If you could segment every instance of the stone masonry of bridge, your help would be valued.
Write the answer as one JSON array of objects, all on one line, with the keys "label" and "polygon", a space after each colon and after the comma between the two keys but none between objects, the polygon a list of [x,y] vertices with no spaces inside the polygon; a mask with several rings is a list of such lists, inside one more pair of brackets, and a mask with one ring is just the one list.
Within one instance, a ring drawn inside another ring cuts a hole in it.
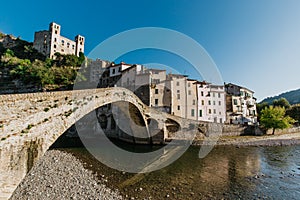
[{"label": "stone masonry of bridge", "polygon": [[[129,102],[138,108],[143,117],[146,129],[149,137],[153,137],[156,132],[151,131],[151,124],[149,119],[153,119],[157,122],[156,129],[161,129],[163,132],[163,142],[169,137],[182,139],[197,134],[198,137],[205,137],[203,134],[208,127],[209,123],[193,121],[181,118],[157,111],[144,105],[131,91],[123,88],[107,88],[103,89],[95,89],[53,92],[20,94],[0,95],[0,192],[0,199],[8,199],[18,185],[35,163],[64,132],[76,122],[87,114],[104,105],[111,103],[123,101]],[[181,130],[176,133],[168,133],[167,126],[172,125],[172,122],[179,124]],[[187,131],[192,129],[193,133]],[[140,137],[136,134],[135,137]]]}]

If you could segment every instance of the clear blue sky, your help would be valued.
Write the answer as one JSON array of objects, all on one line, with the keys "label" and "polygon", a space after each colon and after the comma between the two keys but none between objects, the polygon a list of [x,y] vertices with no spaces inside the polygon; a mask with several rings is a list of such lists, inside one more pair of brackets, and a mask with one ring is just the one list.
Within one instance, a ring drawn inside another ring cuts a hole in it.
[{"label": "clear blue sky", "polygon": [[[50,22],[54,21],[62,25],[62,35],[72,38],[78,33],[86,36],[86,55],[102,41],[115,34],[129,29],[148,26],[169,28],[183,33],[196,40],[206,49],[217,65],[225,82],[231,82],[245,86],[255,91],[256,96],[260,100],[266,96],[270,96],[293,89],[300,88],[300,0],[253,0],[249,1],[241,0],[209,0],[205,1],[197,0],[157,0],[146,1],[142,0],[126,1],[119,0],[103,1],[98,0],[92,1],[60,1],[56,0],[48,1],[17,1],[7,1],[1,2],[0,24],[0,31],[18,36],[26,40],[33,41],[34,31],[47,29]],[[145,63],[160,58],[150,51],[149,55],[142,57],[137,54],[123,61],[132,62],[133,57],[137,63]],[[183,62],[179,66],[173,65],[181,72],[186,71]]]}]

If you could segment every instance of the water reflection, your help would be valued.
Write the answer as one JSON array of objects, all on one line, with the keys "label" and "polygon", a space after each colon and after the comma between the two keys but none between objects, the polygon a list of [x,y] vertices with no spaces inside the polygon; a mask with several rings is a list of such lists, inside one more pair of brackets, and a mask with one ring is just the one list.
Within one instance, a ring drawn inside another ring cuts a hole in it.
[{"label": "water reflection", "polygon": [[111,169],[103,165],[94,159],[84,150],[80,150],[68,149],[86,162],[88,166],[94,166],[90,168],[99,174],[104,174],[109,181],[108,183],[121,190],[124,196],[128,195],[129,200],[132,196],[136,199],[166,199],[166,197],[173,199],[238,199],[236,198],[247,199],[267,198],[276,199],[297,199],[300,194],[300,190],[299,186],[300,180],[300,164],[299,160],[300,146],[292,146],[288,147],[249,147],[245,148],[227,147],[217,147],[204,158],[199,160],[198,156],[199,148],[195,147],[190,147],[188,151],[179,159],[171,165],[158,171],[140,175],[124,173]]}]

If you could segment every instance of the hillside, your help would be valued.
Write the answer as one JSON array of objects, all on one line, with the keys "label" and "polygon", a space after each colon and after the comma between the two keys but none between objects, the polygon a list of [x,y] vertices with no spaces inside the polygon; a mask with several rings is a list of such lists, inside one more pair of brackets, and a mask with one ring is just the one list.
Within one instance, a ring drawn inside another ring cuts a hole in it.
[{"label": "hillside", "polygon": [[66,55],[56,54],[56,60],[54,60],[47,58],[43,55],[33,48],[33,43],[17,38],[12,35],[6,35],[0,32],[0,94],[15,93],[32,92],[69,89],[73,88],[74,82],[77,76],[80,80],[85,80],[84,74],[78,74],[78,70],[86,58],[82,52],[79,57],[72,55]]},{"label": "hillside", "polygon": [[294,104],[299,104],[300,102],[300,89],[296,89],[298,90],[295,90],[283,93],[277,96],[265,98],[265,99],[261,101],[261,103],[266,102],[270,104],[275,100],[278,99],[282,98],[286,98],[292,106]]}]

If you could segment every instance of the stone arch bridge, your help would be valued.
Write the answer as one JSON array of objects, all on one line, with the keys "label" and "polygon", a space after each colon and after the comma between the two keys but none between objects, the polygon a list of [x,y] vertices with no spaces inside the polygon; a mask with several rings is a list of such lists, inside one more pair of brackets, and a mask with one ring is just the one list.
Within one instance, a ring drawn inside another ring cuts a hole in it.
[{"label": "stone arch bridge", "polygon": [[[66,91],[56,92],[36,93],[18,94],[0,95],[0,194],[0,199],[8,199],[29,170],[33,165],[64,132],[87,114],[104,105],[116,102],[129,102],[136,107],[141,114],[144,124],[143,131],[136,131],[135,134],[141,133],[146,134],[147,138],[152,140],[140,140],[144,143],[163,143],[169,138],[183,138],[197,135],[201,137],[205,135],[198,133],[208,130],[209,123],[192,121],[163,113],[145,106],[140,99],[125,88],[110,88]],[[177,132],[175,133],[167,130],[175,126],[177,126]],[[131,122],[130,125],[134,130],[138,126]],[[140,137],[138,134],[133,137]]]}]

